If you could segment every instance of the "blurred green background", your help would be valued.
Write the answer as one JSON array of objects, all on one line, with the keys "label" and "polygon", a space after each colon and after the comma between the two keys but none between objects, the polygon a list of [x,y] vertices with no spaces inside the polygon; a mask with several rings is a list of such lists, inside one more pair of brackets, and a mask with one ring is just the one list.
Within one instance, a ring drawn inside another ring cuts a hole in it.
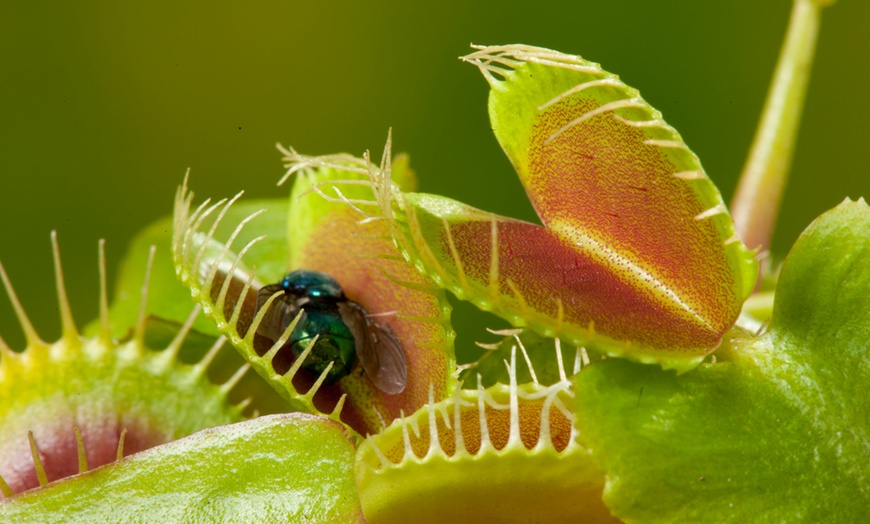
[{"label": "blurred green background", "polygon": [[[410,152],[424,191],[444,194],[495,212],[532,220],[532,211],[511,168],[489,130],[486,108],[487,85],[475,68],[457,61],[470,44],[527,43],[575,53],[600,63],[638,89],[682,134],[729,200],[759,115],[791,7],[789,0],[727,0],[471,2],[446,0],[435,2],[137,2],[0,2],[0,257],[44,339],[59,335],[48,232],[58,229],[69,293],[80,325],[97,312],[97,240],[106,237],[111,279],[131,235],[154,219],[170,213],[175,189],[189,166],[192,186],[200,198],[228,196],[243,188],[256,198],[287,193],[274,185],[282,173],[276,140],[307,154],[381,152],[388,128],[394,127],[394,149]],[[825,12],[816,64],[793,171],[773,248],[780,257],[812,218],[847,197],[870,196],[870,30],[870,1],[843,0]],[[0,299],[0,331],[12,346],[22,345],[7,299]]]}]

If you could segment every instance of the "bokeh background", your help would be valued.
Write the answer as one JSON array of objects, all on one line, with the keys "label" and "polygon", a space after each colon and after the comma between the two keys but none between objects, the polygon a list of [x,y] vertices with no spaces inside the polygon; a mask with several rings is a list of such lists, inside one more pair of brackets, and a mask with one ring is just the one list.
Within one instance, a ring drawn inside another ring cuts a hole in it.
[{"label": "bokeh background", "polygon": [[[424,191],[448,195],[485,209],[526,219],[535,218],[513,171],[490,132],[486,109],[487,85],[475,68],[456,60],[471,44],[527,43],[579,54],[598,62],[633,86],[679,130],[729,201],[753,134],[791,8],[789,0],[634,0],[487,2],[444,0],[436,2],[154,2],[1,2],[0,16],[0,256],[38,330],[50,341],[59,334],[48,232],[58,229],[69,291],[78,322],[90,321],[97,313],[97,240],[106,237],[111,279],[130,237],[149,222],[170,213],[175,189],[190,167],[193,187],[201,198],[229,196],[243,188],[254,198],[287,194],[275,185],[282,172],[277,140],[306,154],[381,152],[388,128],[394,128],[394,149],[410,152]],[[843,0],[825,12],[815,69],[793,169],[772,250],[781,257],[812,218],[847,197],[870,196],[870,1]],[[0,331],[12,346],[22,345],[8,301],[0,297]]]}]

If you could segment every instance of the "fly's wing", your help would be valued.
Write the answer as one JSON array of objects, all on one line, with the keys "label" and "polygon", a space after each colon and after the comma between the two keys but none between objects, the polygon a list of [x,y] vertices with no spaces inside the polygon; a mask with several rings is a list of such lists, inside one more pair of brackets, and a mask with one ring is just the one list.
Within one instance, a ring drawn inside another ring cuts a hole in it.
[{"label": "fly's wing", "polygon": [[337,303],[343,320],[353,334],[355,339],[356,353],[367,376],[378,389],[388,394],[399,394],[405,389],[407,378],[407,366],[404,350],[400,342],[389,326],[375,322],[373,318],[369,316],[361,305],[351,301]]},{"label": "fly's wing", "polygon": [[[286,328],[298,312],[299,308],[295,304],[290,301],[286,295],[276,297],[272,303],[270,308],[265,314],[257,330],[257,334],[267,338],[273,342],[278,340]],[[277,292],[282,291],[282,284],[273,284],[262,287],[259,291],[257,297],[257,311],[260,311],[271,296]]]}]

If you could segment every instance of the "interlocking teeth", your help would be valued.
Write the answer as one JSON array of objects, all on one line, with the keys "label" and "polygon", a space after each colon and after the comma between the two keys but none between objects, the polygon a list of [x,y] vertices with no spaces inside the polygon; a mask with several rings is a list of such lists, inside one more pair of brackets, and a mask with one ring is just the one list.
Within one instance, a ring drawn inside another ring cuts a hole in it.
[{"label": "interlocking teeth", "polygon": [[411,511],[425,522],[447,522],[457,518],[511,523],[519,515],[555,522],[595,520],[609,522],[609,512],[600,500],[605,478],[591,460],[588,451],[578,444],[573,412],[569,408],[573,395],[571,383],[567,378],[549,386],[532,383],[517,384],[517,350],[515,345],[508,366],[509,383],[484,388],[479,380],[476,389],[457,390],[452,397],[437,403],[431,397],[427,405],[412,415],[403,416],[377,435],[368,437],[358,450],[356,466],[357,482],[365,515],[372,522],[401,522]]}]

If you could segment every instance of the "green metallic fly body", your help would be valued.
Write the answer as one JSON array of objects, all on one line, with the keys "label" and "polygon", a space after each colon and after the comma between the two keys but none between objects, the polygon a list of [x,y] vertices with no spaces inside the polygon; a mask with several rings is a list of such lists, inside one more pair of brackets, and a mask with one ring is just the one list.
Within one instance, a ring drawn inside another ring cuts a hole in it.
[{"label": "green metallic fly body", "polygon": [[283,291],[283,295],[276,298],[260,324],[257,334],[275,342],[302,310],[302,316],[281,351],[289,348],[295,359],[299,357],[311,340],[318,337],[311,351],[302,366],[317,376],[321,375],[332,362],[332,367],[326,375],[325,384],[333,383],[350,374],[358,359],[366,375],[379,390],[389,394],[397,394],[404,390],[407,379],[407,368],[405,356],[401,343],[388,325],[376,322],[361,305],[348,299],[335,279],[326,274],[308,270],[297,270],[289,273],[278,283],[265,286],[258,291],[258,310],[274,294]]}]

